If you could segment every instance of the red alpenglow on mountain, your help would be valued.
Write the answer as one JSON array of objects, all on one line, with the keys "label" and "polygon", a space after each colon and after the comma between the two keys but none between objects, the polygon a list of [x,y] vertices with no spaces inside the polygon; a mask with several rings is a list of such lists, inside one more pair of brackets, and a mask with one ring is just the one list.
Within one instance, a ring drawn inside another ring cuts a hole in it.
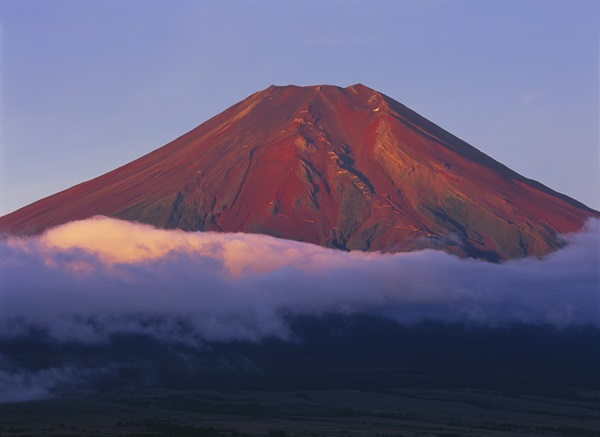
[{"label": "red alpenglow on mountain", "polygon": [[413,251],[424,248],[438,248],[454,254],[496,261],[527,256],[542,256],[562,246],[561,234],[580,230],[587,218],[600,216],[597,211],[518,174],[390,98],[359,83],[346,88],[331,86],[273,86],[254,94],[172,142],[132,162],[103,175],[43,199],[0,218],[0,230],[9,234],[32,235],[66,222],[101,215],[182,230],[260,233],[347,250]]}]

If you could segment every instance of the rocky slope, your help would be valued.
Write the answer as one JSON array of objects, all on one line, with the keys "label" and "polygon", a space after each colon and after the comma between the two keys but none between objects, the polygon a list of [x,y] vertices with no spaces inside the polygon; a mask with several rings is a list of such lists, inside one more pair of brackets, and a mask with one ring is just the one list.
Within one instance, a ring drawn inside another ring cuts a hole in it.
[{"label": "rocky slope", "polygon": [[430,247],[456,254],[496,261],[532,255],[541,257],[564,244],[557,234],[579,230],[587,218],[600,216],[597,211],[518,174],[390,98],[358,83],[346,88],[331,86],[274,86],[254,94],[172,142],[132,162],[103,175],[46,198],[0,218],[0,231],[13,234],[35,234],[55,225],[100,214],[154,225],[163,228],[178,228],[191,231],[209,231],[261,233],[343,249],[358,250],[409,251]]}]

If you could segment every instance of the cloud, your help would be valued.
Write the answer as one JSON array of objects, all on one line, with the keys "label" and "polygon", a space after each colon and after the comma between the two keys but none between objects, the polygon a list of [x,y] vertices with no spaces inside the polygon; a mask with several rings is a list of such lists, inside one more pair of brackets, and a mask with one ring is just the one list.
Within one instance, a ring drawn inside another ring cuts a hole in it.
[{"label": "cloud", "polygon": [[30,351],[29,355],[43,356],[42,363],[38,363],[34,366],[0,355],[0,403],[11,403],[50,398],[55,396],[58,392],[86,390],[113,385],[124,387],[153,383],[154,375],[149,363],[130,357],[102,361],[97,359],[91,360],[74,359],[70,357],[66,360],[56,360],[56,356],[62,355],[65,350],[50,352],[46,349],[45,353],[34,352]]},{"label": "cloud", "polygon": [[43,369],[34,372],[26,371],[14,367],[0,359],[0,403],[21,402],[36,399],[44,399],[52,396],[52,391],[60,388],[74,385],[74,380],[80,379],[75,369],[66,367]]},{"label": "cloud", "polygon": [[294,338],[286,321],[287,315],[319,315],[333,312],[380,314],[411,323],[425,317],[446,320],[465,320],[493,324],[515,321],[560,325],[599,324],[600,246],[600,221],[592,220],[582,232],[565,236],[569,245],[543,259],[525,259],[496,264],[473,260],[464,260],[436,251],[391,254],[337,251],[303,243],[250,234],[190,233],[177,230],[161,230],[145,225],[100,217],[57,227],[38,237],[24,239],[10,238],[0,242],[0,339],[17,338],[39,329],[57,341],[90,344],[108,342],[116,334],[145,334],[166,342],[176,342],[196,347],[212,341],[250,340],[255,342],[271,336],[286,340]]}]

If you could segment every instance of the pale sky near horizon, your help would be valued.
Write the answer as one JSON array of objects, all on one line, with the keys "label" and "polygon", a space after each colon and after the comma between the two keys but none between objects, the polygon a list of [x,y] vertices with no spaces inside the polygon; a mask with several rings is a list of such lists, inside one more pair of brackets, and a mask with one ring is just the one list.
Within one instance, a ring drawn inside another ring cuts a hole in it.
[{"label": "pale sky near horizon", "polygon": [[512,169],[600,210],[599,101],[600,2],[593,0],[364,0],[245,1],[89,0],[0,0],[0,215],[111,170],[169,142],[252,93],[274,84],[332,84],[345,87],[359,82],[394,98]]}]

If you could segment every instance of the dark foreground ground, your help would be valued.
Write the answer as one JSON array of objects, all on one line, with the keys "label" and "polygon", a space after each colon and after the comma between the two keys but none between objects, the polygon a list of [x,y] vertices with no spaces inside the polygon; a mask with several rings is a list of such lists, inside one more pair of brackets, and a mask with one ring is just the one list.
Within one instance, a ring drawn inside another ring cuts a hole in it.
[{"label": "dark foreground ground", "polygon": [[194,390],[182,391],[151,389],[133,392],[113,392],[72,395],[58,399],[6,405],[0,407],[3,423],[0,430],[2,436],[164,436],[445,436],[599,436],[600,428],[597,394],[587,393],[578,400],[561,398],[521,395],[462,389],[429,389],[405,388],[376,392],[333,390],[289,392],[244,392],[230,393]]},{"label": "dark foreground ground", "polygon": [[588,327],[557,328],[537,325],[515,325],[495,327],[426,322],[409,327],[381,318],[366,316],[334,316],[289,319],[294,341],[267,340],[260,343],[214,343],[201,345],[169,344],[150,336],[114,336],[109,344],[84,345],[58,343],[39,331],[1,342],[0,390],[0,436],[238,436],[242,435],[287,436],[600,436],[600,329]]}]

